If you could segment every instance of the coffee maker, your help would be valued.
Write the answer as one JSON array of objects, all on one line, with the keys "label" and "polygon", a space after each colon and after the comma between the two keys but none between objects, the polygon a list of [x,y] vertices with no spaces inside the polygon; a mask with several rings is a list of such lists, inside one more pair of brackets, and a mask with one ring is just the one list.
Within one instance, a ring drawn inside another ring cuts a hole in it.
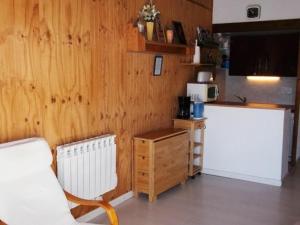
[{"label": "coffee maker", "polygon": [[177,114],[177,118],[180,119],[189,119],[190,117],[190,108],[191,98],[186,96],[179,96],[178,98],[179,110]]}]

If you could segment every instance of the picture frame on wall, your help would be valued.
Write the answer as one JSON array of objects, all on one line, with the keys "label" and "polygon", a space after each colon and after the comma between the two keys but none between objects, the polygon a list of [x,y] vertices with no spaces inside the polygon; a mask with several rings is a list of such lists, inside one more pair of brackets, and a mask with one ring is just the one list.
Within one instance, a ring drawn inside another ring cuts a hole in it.
[{"label": "picture frame on wall", "polygon": [[153,76],[161,76],[162,72],[163,60],[163,56],[155,56],[154,61]]},{"label": "picture frame on wall", "polygon": [[162,43],[166,43],[166,38],[164,28],[161,22],[159,17],[158,16],[155,20],[155,40]]},{"label": "picture frame on wall", "polygon": [[184,32],[183,27],[181,23],[182,22],[176,21],[172,21],[172,22],[174,29],[174,39],[176,44],[179,44],[186,45],[187,43]]}]

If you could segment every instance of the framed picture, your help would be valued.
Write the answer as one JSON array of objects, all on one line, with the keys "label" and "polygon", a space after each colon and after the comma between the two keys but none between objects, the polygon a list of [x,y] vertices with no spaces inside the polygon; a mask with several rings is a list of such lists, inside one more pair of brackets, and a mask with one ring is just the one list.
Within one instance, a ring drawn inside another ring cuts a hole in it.
[{"label": "framed picture", "polygon": [[164,43],[166,43],[166,38],[165,34],[164,29],[160,21],[160,19],[158,16],[155,20],[155,37],[156,41]]},{"label": "framed picture", "polygon": [[160,76],[162,72],[163,58],[163,56],[155,56],[154,63],[153,75],[156,76]]},{"label": "framed picture", "polygon": [[187,44],[183,28],[181,22],[176,21],[172,21],[172,22],[174,29],[174,39],[177,44],[181,44],[185,45]]}]

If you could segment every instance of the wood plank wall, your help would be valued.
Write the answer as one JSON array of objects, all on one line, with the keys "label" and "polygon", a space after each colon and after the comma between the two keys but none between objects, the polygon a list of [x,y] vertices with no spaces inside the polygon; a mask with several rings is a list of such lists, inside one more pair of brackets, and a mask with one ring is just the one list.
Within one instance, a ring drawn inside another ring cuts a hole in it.
[{"label": "wood plank wall", "polygon": [[[110,132],[116,133],[118,137],[118,176],[119,180],[117,190],[105,196],[108,199],[115,198],[131,190],[131,177],[132,157],[131,140],[134,135],[156,129],[170,127],[177,110],[177,96],[185,94],[186,82],[193,79],[192,70],[181,66],[179,62],[182,57],[169,55],[164,57],[163,75],[159,77],[152,77],[153,55],[126,53],[126,24],[134,18],[143,4],[144,0],[5,0],[1,0],[0,6],[0,143],[33,136],[41,136],[46,138],[53,150],[58,145]],[[184,0],[157,0],[156,3],[162,14],[162,19],[164,23],[174,20],[182,21],[189,41],[194,40],[195,28],[198,25],[211,29],[211,11]],[[77,216],[86,212],[86,208],[79,208],[73,212]],[[206,0],[207,6],[211,7],[211,0]]]}]

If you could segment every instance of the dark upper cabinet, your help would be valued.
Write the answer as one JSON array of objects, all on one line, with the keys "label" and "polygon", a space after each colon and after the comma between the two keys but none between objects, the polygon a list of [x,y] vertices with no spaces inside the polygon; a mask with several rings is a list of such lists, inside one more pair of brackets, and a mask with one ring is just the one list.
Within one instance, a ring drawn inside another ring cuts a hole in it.
[{"label": "dark upper cabinet", "polygon": [[231,76],[246,76],[253,75],[276,76],[292,77],[297,76],[299,40],[299,33],[294,34],[283,34],[261,35],[233,36],[231,37],[230,58],[230,68],[229,72]]}]

